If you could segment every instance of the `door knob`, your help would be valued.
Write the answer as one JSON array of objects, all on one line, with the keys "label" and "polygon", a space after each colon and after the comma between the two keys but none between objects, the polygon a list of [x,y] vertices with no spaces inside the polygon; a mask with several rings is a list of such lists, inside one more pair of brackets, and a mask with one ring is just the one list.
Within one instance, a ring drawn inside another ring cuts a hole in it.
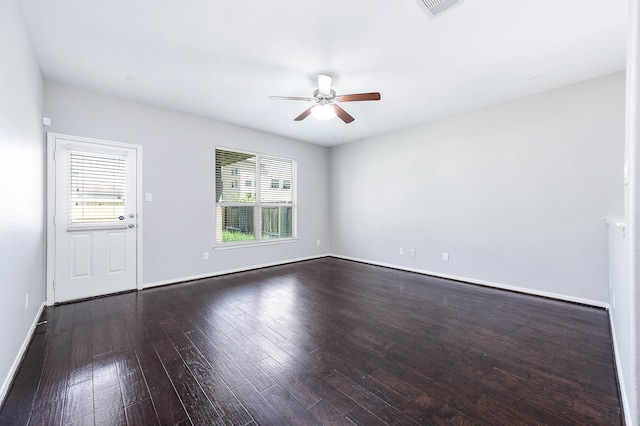
[{"label": "door knob", "polygon": [[131,223],[129,224],[128,225],[129,228],[134,228],[135,226],[136,225]]}]

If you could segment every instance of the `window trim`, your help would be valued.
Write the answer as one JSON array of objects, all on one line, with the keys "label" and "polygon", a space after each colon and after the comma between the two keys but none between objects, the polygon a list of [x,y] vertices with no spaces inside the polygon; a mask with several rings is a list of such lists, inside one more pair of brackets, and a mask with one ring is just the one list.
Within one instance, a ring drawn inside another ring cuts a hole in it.
[{"label": "window trim", "polygon": [[[216,145],[214,149],[214,203],[215,207],[214,218],[214,235],[213,250],[220,250],[233,249],[243,247],[252,247],[295,242],[299,241],[297,230],[297,161],[295,158],[273,155]],[[255,210],[254,217],[254,223],[261,225],[257,229],[262,229],[262,209],[272,207],[292,207],[292,237],[262,239],[262,232],[256,232],[256,226],[253,230],[258,238],[254,240],[231,242],[217,242],[218,223],[217,212],[219,206],[228,207],[244,207],[253,206]],[[215,172],[216,162],[216,150],[227,151],[254,156],[256,159],[256,173],[252,188],[255,188],[256,201],[252,203],[248,203],[244,202],[240,203],[236,202],[221,203],[217,201],[218,197],[217,172]],[[291,197],[291,204],[286,204],[270,202],[260,202],[260,192],[262,184],[260,174],[261,162],[263,158],[278,160],[289,161],[292,163],[291,183],[293,187]]]}]

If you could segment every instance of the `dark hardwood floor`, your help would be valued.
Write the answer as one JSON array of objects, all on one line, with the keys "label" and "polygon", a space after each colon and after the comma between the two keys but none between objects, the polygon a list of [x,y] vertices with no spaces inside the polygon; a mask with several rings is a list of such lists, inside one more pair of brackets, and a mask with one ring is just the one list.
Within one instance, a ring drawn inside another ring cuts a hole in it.
[{"label": "dark hardwood floor", "polygon": [[47,308],[44,314],[45,325],[38,326],[21,368],[0,413],[1,425],[116,425],[188,424],[208,425],[340,425],[490,424],[495,425],[545,424],[615,425],[622,423],[607,314],[604,310],[497,290],[342,260],[327,258]]}]

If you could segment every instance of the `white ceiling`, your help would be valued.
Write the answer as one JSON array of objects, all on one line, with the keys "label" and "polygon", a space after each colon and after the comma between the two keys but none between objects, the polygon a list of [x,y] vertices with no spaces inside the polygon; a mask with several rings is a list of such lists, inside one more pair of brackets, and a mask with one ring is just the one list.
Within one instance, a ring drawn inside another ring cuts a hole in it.
[{"label": "white ceiling", "polygon": [[[428,18],[414,0],[250,0],[236,1],[202,0],[20,0],[43,75],[49,79],[300,140],[330,146],[384,133],[617,71],[625,68],[627,0],[469,0],[434,19]],[[334,76],[333,87],[338,94],[378,91],[383,95],[380,102],[345,103],[341,106],[357,119],[349,125],[337,119],[323,122],[310,117],[300,123],[292,120],[311,104],[299,101],[268,101],[268,95],[311,96],[317,85],[316,74],[320,71]]]}]

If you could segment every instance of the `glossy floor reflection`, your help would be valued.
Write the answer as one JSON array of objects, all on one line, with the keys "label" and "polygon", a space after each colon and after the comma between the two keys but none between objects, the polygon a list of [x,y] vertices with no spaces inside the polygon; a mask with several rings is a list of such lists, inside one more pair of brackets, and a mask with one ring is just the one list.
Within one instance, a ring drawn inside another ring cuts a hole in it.
[{"label": "glossy floor reflection", "polygon": [[0,424],[20,425],[97,424],[111,425],[192,424],[276,425],[337,424],[352,425],[403,424],[592,424],[613,425],[622,423],[607,315],[603,310],[470,285],[331,258],[320,259],[48,308],[43,316],[47,323],[38,327],[16,380],[0,413]]}]

